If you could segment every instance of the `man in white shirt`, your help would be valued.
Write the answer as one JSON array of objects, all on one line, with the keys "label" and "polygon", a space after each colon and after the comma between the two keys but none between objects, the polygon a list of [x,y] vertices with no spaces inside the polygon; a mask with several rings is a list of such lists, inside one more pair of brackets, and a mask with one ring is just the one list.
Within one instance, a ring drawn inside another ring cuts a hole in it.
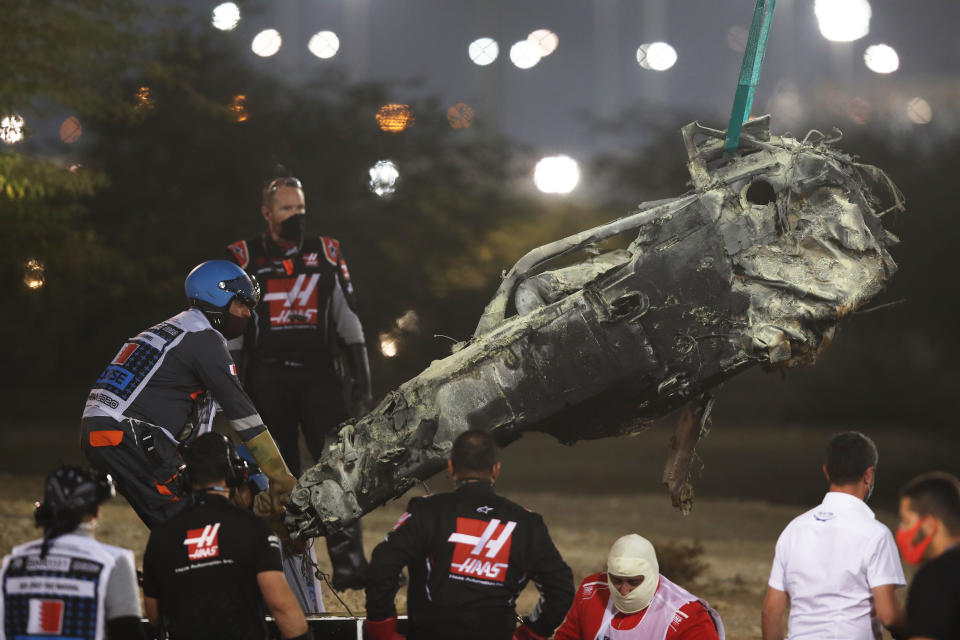
[{"label": "man in white shirt", "polygon": [[789,604],[788,638],[863,640],[880,640],[881,624],[894,632],[904,629],[905,617],[904,610],[895,593],[896,588],[906,585],[893,536],[888,528],[877,520],[866,502],[875,487],[878,454],[875,444],[862,433],[851,431],[835,435],[827,447],[827,460],[823,470],[829,484],[829,490],[821,504],[791,521],[779,537],[762,612],[762,640],[783,640],[783,618]]}]

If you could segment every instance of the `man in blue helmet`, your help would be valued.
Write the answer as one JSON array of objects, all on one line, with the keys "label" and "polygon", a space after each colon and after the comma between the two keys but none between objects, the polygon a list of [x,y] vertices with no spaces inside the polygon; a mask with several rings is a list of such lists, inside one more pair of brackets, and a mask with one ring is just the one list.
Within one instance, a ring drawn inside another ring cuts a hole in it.
[{"label": "man in blue helmet", "polygon": [[137,585],[133,553],[129,550],[98,542],[94,537],[102,503],[114,495],[113,481],[108,474],[96,474],[78,467],[64,466],[55,470],[46,478],[43,503],[37,503],[35,514],[36,525],[43,528],[43,537],[14,547],[4,559],[0,571],[0,638],[48,638],[59,637],[89,640],[145,639],[140,621],[141,604]]},{"label": "man in blue helmet", "polygon": [[168,520],[183,508],[186,489],[181,474],[184,465],[178,447],[209,430],[218,404],[232,428],[270,480],[269,490],[258,495],[256,509],[260,515],[279,514],[296,482],[238,378],[237,369],[227,349],[227,340],[242,334],[260,295],[258,284],[238,266],[222,259],[200,263],[186,278],[185,287],[190,308],[128,339],[96,380],[88,396],[81,423],[81,446],[88,460],[96,468],[110,473],[117,479],[117,487],[150,529]]}]

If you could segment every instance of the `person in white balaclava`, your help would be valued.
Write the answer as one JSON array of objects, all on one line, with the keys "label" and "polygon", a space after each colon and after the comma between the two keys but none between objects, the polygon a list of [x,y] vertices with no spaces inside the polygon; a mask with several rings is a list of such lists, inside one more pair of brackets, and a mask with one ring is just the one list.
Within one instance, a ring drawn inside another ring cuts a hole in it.
[{"label": "person in white balaclava", "polygon": [[719,615],[708,603],[675,584],[659,573],[659,566],[654,548],[648,540],[637,534],[629,534],[615,541],[608,554],[607,571],[590,575],[582,582],[567,617],[555,634],[555,640],[724,640],[724,628]]}]

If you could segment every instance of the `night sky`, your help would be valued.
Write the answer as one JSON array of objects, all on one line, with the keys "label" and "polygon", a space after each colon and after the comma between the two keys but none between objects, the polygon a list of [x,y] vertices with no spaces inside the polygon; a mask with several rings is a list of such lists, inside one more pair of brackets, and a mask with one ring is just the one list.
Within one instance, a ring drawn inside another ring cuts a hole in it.
[{"label": "night sky", "polygon": [[[617,146],[617,135],[594,135],[587,124],[592,118],[614,118],[626,108],[641,106],[677,108],[711,125],[725,128],[743,54],[729,45],[731,27],[748,28],[754,5],[753,0],[401,0],[287,0],[240,4],[244,17],[235,31],[222,33],[258,68],[277,71],[292,83],[304,82],[325,65],[345,68],[352,79],[394,82],[393,97],[401,100],[437,94],[446,106],[466,101],[479,117],[499,124],[509,135],[544,152],[591,153]],[[798,126],[830,127],[843,117],[852,100],[859,100],[859,119],[902,136],[916,127],[905,117],[909,99],[920,96],[930,103],[934,117],[926,130],[955,130],[960,112],[960,87],[956,75],[960,60],[955,28],[960,22],[960,3],[940,0],[873,0],[869,34],[851,43],[829,42],[819,33],[812,0],[779,0],[777,7],[753,113],[773,112],[775,131]],[[559,49],[529,70],[518,69],[509,62],[509,46],[539,28],[552,29],[559,37]],[[669,42],[678,52],[678,63],[665,73],[642,69],[635,58],[638,45],[657,40]],[[882,43],[892,46],[900,56],[900,69],[888,76],[868,71],[862,57],[867,46]],[[258,59],[248,48],[253,35],[270,26],[280,31],[285,44],[272,58]],[[330,29],[340,36],[340,52],[330,60],[318,60],[305,48],[311,34]],[[499,40],[499,58],[486,68],[474,65],[466,55],[469,42],[483,35]],[[205,19],[216,1],[194,5]]]}]

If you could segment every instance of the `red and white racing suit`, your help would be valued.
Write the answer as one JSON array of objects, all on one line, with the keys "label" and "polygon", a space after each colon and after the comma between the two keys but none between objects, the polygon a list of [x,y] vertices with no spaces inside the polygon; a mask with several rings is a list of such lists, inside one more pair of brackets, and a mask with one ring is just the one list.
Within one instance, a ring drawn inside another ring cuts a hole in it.
[{"label": "red and white racing suit", "polygon": [[707,603],[660,575],[658,588],[650,605],[642,611],[631,614],[624,614],[615,609],[611,600],[606,573],[596,573],[587,577],[580,586],[568,615],[554,635],[555,640],[725,640],[724,629],[719,616]]}]

